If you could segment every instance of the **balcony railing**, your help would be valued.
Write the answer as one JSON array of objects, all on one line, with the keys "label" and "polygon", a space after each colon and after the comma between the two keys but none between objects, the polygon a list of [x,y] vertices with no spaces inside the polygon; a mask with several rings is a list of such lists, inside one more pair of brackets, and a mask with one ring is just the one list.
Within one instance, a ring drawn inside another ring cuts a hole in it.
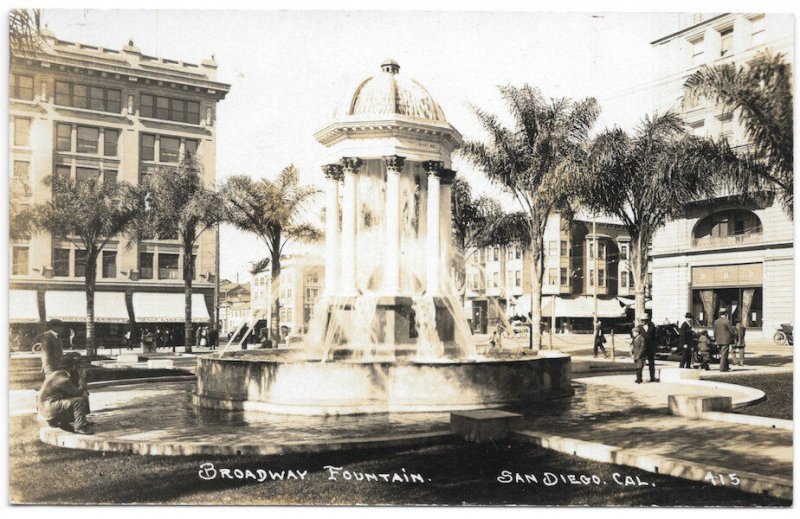
[{"label": "balcony railing", "polygon": [[757,243],[763,240],[763,233],[760,229],[738,234],[721,237],[706,236],[701,238],[696,238],[692,240],[692,247],[705,248],[728,247],[742,244]]}]

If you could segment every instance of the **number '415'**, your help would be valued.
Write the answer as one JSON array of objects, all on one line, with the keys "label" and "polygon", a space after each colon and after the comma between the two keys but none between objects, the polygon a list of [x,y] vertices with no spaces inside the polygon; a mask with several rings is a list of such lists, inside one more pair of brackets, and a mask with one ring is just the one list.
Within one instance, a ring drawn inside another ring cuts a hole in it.
[{"label": "number '415'", "polygon": [[724,474],[720,473],[708,472],[703,480],[710,483],[715,486],[719,485],[722,486],[728,485],[733,486],[737,486],[740,484],[740,480],[735,473]]}]

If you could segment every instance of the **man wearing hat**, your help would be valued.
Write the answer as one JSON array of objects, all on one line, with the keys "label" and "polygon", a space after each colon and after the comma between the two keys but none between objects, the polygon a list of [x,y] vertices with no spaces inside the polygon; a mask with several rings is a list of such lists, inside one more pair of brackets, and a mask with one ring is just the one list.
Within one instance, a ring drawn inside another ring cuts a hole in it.
[{"label": "man wearing hat", "polygon": [[693,333],[692,329],[693,317],[692,313],[686,313],[684,320],[679,329],[679,345],[681,349],[681,355],[680,368],[691,369],[693,345]]},{"label": "man wearing hat", "polygon": [[642,384],[642,374],[645,363],[646,353],[646,343],[644,334],[645,334],[644,330],[642,326],[636,326],[632,331],[634,338],[632,344],[632,355],[634,362],[636,373],[636,378],[635,382],[638,384]]},{"label": "man wearing hat", "polygon": [[658,382],[655,375],[655,357],[657,342],[656,327],[648,317],[641,317],[639,327],[641,328],[644,340],[645,350],[645,357],[649,368],[650,382]]},{"label": "man wearing hat", "polygon": [[46,420],[50,426],[73,431],[79,434],[91,434],[86,416],[89,411],[88,392],[86,388],[85,378],[77,376],[81,357],[77,352],[70,352],[62,358],[62,367],[47,374],[38,395],[38,410],[40,418]]},{"label": "man wearing hat", "polygon": [[47,331],[42,334],[41,341],[41,352],[42,370],[46,375],[60,369],[62,364],[63,350],[62,344],[59,335],[63,333],[64,323],[56,318],[47,322]]},{"label": "man wearing hat", "polygon": [[727,309],[723,308],[720,311],[720,316],[713,322],[714,335],[714,339],[719,348],[720,354],[720,371],[725,372],[730,371],[729,364],[729,356],[730,346],[734,341],[736,334],[727,316]]}]

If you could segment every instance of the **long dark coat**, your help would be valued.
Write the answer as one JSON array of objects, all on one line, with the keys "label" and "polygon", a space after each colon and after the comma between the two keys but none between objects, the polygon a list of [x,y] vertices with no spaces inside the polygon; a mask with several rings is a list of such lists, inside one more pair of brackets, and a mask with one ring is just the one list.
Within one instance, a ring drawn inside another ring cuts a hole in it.
[{"label": "long dark coat", "polygon": [[644,368],[645,364],[647,346],[646,345],[646,341],[644,335],[638,335],[634,340],[632,346],[632,353],[635,367],[638,369]]}]

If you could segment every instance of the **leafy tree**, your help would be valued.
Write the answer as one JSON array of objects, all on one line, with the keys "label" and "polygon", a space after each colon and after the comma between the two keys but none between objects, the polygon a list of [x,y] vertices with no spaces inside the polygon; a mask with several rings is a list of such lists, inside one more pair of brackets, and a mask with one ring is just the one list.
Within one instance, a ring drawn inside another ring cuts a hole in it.
[{"label": "leafy tree", "polygon": [[85,274],[87,355],[96,355],[95,336],[95,315],[94,300],[98,257],[111,239],[131,234],[136,216],[140,210],[140,199],[134,188],[125,182],[102,182],[98,180],[81,181],[61,176],[47,176],[43,183],[52,189],[52,199],[32,207],[33,226],[37,232],[49,232],[53,237],[68,240],[86,254]]},{"label": "leafy tree", "polygon": [[725,111],[737,114],[750,145],[736,151],[744,162],[743,167],[733,168],[729,178],[737,191],[744,193],[777,188],[778,197],[787,213],[793,215],[793,118],[792,65],[785,61],[782,54],[773,55],[767,52],[760,53],[748,63],[738,67],[733,63],[702,67],[686,79],[684,103],[691,105],[704,98],[723,107]]},{"label": "leafy tree", "polygon": [[538,350],[541,345],[541,297],[544,266],[544,231],[550,213],[566,208],[569,194],[559,173],[559,166],[582,147],[588,139],[588,133],[600,113],[596,100],[589,98],[575,102],[565,98],[545,99],[535,87],[525,85],[521,87],[506,86],[500,88],[501,95],[511,113],[513,124],[508,128],[494,115],[475,107],[474,111],[488,135],[488,140],[484,142],[474,141],[466,143],[462,151],[464,155],[513,196],[527,218],[529,235],[529,250],[532,260],[532,319],[534,339],[533,347]]},{"label": "leafy tree", "polygon": [[281,268],[281,255],[288,241],[312,242],[321,239],[323,233],[313,225],[300,221],[305,208],[320,191],[315,187],[301,185],[299,181],[299,171],[295,166],[289,165],[283,169],[275,180],[263,178],[257,180],[245,175],[232,176],[223,187],[228,222],[241,230],[255,234],[267,247],[269,256],[256,264],[253,270],[257,272],[269,267],[271,274],[271,288],[270,292],[272,312],[270,325],[274,339],[280,338],[279,321],[279,284]]},{"label": "leafy tree", "polygon": [[670,220],[683,214],[687,207],[714,195],[717,175],[735,161],[735,157],[726,153],[711,141],[686,134],[682,120],[674,112],[645,118],[631,136],[619,128],[605,130],[594,138],[585,153],[573,155],[573,160],[563,163],[562,169],[570,189],[578,195],[583,205],[592,210],[619,218],[632,239],[629,264],[634,280],[636,318],[645,316],[645,289],[647,281],[648,247],[657,230]]},{"label": "leafy tree", "polygon": [[203,180],[202,166],[196,157],[187,154],[176,167],[159,167],[150,176],[150,180],[142,186],[142,192],[147,202],[139,218],[140,232],[147,235],[167,239],[176,239],[180,241],[183,257],[183,273],[185,304],[184,339],[186,351],[191,351],[193,333],[192,312],[192,299],[193,281],[195,277],[195,264],[192,250],[202,234],[223,220],[225,213],[225,208],[222,197],[214,190],[205,186]]},{"label": "leafy tree", "polygon": [[15,53],[32,53],[40,50],[42,42],[41,35],[41,23],[42,13],[41,9],[11,9],[9,12],[9,38],[10,50]]}]

